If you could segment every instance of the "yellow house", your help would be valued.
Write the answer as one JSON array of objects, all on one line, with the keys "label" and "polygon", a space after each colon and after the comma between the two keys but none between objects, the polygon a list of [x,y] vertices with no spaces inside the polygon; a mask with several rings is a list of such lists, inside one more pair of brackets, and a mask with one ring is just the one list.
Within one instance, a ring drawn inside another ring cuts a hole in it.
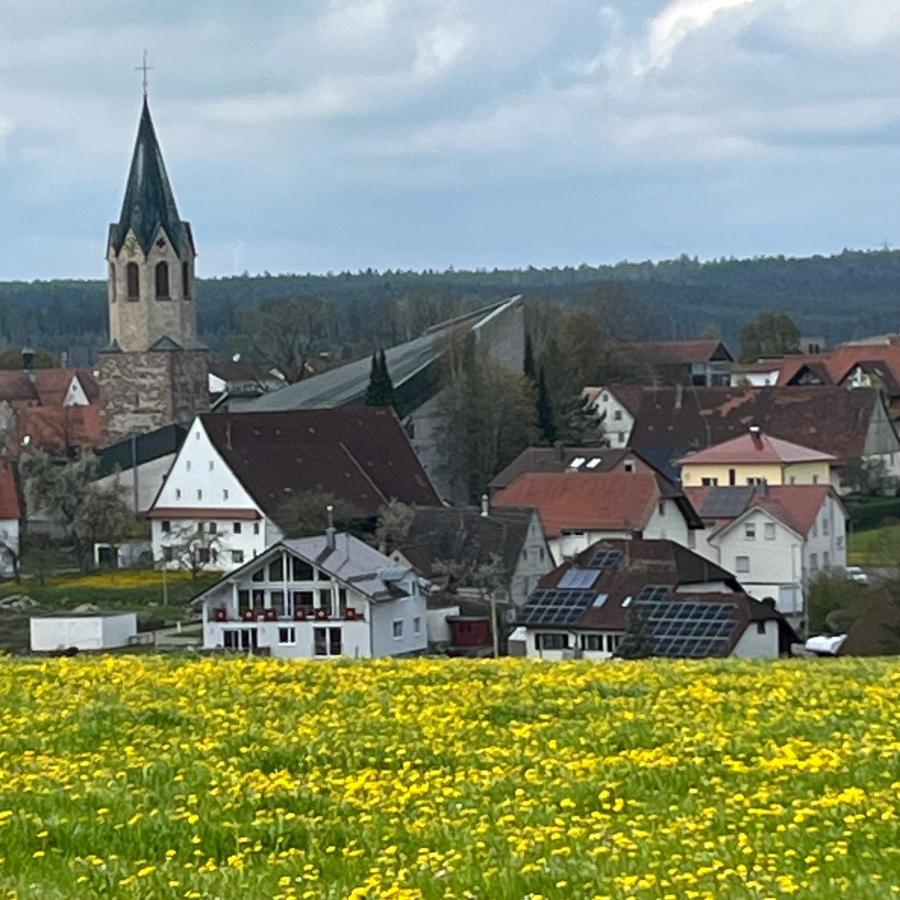
[{"label": "yellow house", "polygon": [[828,454],[766,435],[756,426],[752,426],[747,434],[688,455],[676,461],[681,467],[681,480],[684,487],[717,486],[738,486],[758,484],[779,485],[829,485],[831,481],[831,467],[837,459]]}]

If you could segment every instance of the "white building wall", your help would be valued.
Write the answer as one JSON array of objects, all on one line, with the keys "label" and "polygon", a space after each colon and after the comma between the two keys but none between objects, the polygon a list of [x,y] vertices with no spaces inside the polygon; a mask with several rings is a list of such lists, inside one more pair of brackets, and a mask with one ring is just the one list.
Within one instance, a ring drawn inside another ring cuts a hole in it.
[{"label": "white building wall", "polygon": [[803,557],[804,573],[808,581],[825,571],[836,568],[841,569],[846,568],[846,518],[842,505],[832,497],[828,497],[807,537]]},{"label": "white building wall", "polygon": [[[427,649],[428,627],[426,601],[416,582],[416,594],[405,598],[377,603],[372,608],[371,618],[372,626],[372,656],[387,656],[419,652]],[[394,622],[402,622],[402,633],[399,638],[394,635]],[[412,582],[402,585],[407,589],[412,589]]]},{"label": "white building wall", "polygon": [[[773,659],[779,657],[779,631],[778,624],[774,619],[763,623],[750,622],[732,652],[732,656],[747,659]],[[758,628],[758,624],[762,626],[762,634]]]},{"label": "white building wall", "polygon": [[598,417],[602,418],[602,427],[610,447],[616,448],[628,446],[635,419],[626,408],[615,396],[614,392],[605,388],[599,392],[594,402],[594,409]]},{"label": "white building wall", "polygon": [[136,614],[130,613],[114,616],[106,616],[101,619],[102,629],[102,647],[107,648],[126,646],[130,638],[137,634],[137,623]]},{"label": "white building wall", "polygon": [[643,538],[648,539],[668,539],[683,546],[688,546],[690,530],[684,515],[674,500],[667,499],[660,502],[657,506],[643,531]]},{"label": "white building wall", "polygon": [[35,652],[49,652],[73,647],[83,650],[100,650],[127,645],[129,637],[137,633],[136,615],[132,612],[114,616],[32,617],[30,621],[31,650]]}]

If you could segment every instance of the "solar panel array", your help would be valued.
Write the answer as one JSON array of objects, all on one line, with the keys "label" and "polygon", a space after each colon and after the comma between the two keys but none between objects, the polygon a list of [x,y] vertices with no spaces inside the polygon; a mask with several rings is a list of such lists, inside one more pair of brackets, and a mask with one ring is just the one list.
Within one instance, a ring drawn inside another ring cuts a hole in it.
[{"label": "solar panel array", "polygon": [[586,568],[603,570],[602,569],[615,567],[622,558],[622,551],[618,550],[598,549],[590,558],[586,564]]},{"label": "solar panel array", "polygon": [[641,591],[635,599],[635,602],[652,602],[665,599],[668,593],[668,588],[664,586],[647,586]]},{"label": "solar panel array", "polygon": [[575,568],[571,568],[563,574],[558,584],[558,588],[563,589],[586,589],[592,587],[599,576],[600,572],[596,570]]},{"label": "solar panel array", "polygon": [[737,607],[734,603],[704,602],[697,597],[690,600],[666,600],[656,599],[639,601],[643,615],[647,636],[648,648],[653,655],[671,657],[689,657],[693,658],[724,655],[731,643],[738,624],[737,617]]},{"label": "solar panel array", "polygon": [[597,592],[585,590],[570,590],[550,589],[535,592],[521,610],[518,617],[518,623],[522,625],[571,625],[578,621],[595,598]]}]

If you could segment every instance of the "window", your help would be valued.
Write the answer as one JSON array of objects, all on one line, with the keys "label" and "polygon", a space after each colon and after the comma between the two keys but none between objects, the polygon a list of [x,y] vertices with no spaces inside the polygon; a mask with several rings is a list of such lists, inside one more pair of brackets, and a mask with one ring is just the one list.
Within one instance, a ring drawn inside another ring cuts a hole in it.
[{"label": "window", "polygon": [[661,500],[658,504],[658,513],[661,517],[665,515],[665,502]]},{"label": "window", "polygon": [[762,477],[748,477],[746,480],[746,484],[749,486],[763,486],[767,484],[767,480]]},{"label": "window", "polygon": [[190,270],[189,262],[185,261],[181,263],[182,285],[182,293],[185,300],[191,300]]},{"label": "window", "polygon": [[171,522],[167,520],[163,520],[161,523],[161,529],[163,533],[170,533],[171,529]]},{"label": "window", "polygon": [[775,540],[776,536],[776,528],[774,523],[764,523],[764,539],[768,541]]},{"label": "window", "polygon": [[187,471],[191,471],[192,465],[192,464],[191,460],[187,460],[185,464],[186,470]]},{"label": "window", "polygon": [[217,522],[209,522],[207,529],[208,533],[212,535],[217,534]]},{"label": "window", "polygon": [[757,633],[764,635],[766,632],[766,621],[759,621],[756,623],[757,629]]},{"label": "window", "polygon": [[823,536],[829,536],[830,530],[830,524],[826,515],[822,521],[822,532]]},{"label": "window", "polygon": [[696,546],[696,536],[694,530],[688,530],[688,547],[693,550]]},{"label": "window", "polygon": [[233,534],[241,534],[242,530],[242,522],[233,522],[232,528]]},{"label": "window", "polygon": [[636,472],[636,464],[634,460],[629,459],[625,461],[624,466],[624,471],[627,473],[632,474]]},{"label": "window", "polygon": [[163,555],[164,561],[169,562],[174,561],[174,548],[170,546],[165,546],[163,549]]},{"label": "window", "polygon": [[619,442],[620,444],[624,445],[626,442],[626,435],[624,432],[620,432],[618,436]]},{"label": "window", "polygon": [[296,591],[292,593],[295,612],[302,611],[308,614],[312,613],[314,609],[314,593],[311,591]]},{"label": "window", "polygon": [[312,566],[301,559],[295,557],[292,559],[293,579],[295,582],[304,581],[312,581],[314,577]]},{"label": "window", "polygon": [[817,522],[813,521],[810,531],[810,535],[814,538],[818,536],[818,531]]},{"label": "window", "polygon": [[569,648],[569,634],[540,633],[536,635],[536,644],[538,649],[543,650],[560,650]]},{"label": "window", "polygon": [[209,459],[208,464],[208,468],[211,472],[214,468],[214,461]]},{"label": "window", "polygon": [[317,656],[340,656],[342,651],[341,644],[341,629],[336,627],[328,628],[313,628],[314,644],[314,654]]},{"label": "window", "polygon": [[197,499],[198,500],[202,500],[202,498],[203,494],[202,489],[197,489],[196,493]]},{"label": "window", "polygon": [[792,475],[792,476],[789,477],[789,484],[791,485],[795,485],[796,483],[796,477]]},{"label": "window", "polygon": [[718,478],[712,477],[703,477],[701,481],[702,486],[718,486]]},{"label": "window", "polygon": [[754,522],[745,522],[744,529],[745,539],[749,541],[754,541],[756,538],[756,526]]},{"label": "window", "polygon": [[283,562],[283,558],[279,557],[270,563],[268,577],[270,582],[280,582],[284,580]]},{"label": "window", "polygon": [[253,529],[253,534],[255,535],[259,535],[260,533],[260,525],[258,522],[254,522]]},{"label": "window", "polygon": [[265,580],[265,570],[261,568],[253,572],[250,579],[254,582],[261,582]]},{"label": "window", "polygon": [[613,416],[614,421],[621,421],[622,419],[622,411],[618,409],[614,411]]},{"label": "window", "polygon": [[603,635],[581,635],[581,649],[589,651],[603,651]]},{"label": "window", "polygon": [[138,265],[134,262],[129,262],[126,267],[127,297],[128,301],[138,301],[140,298],[140,278]]},{"label": "window", "polygon": [[197,558],[199,563],[205,564],[210,562],[211,556],[210,549],[206,547],[198,547],[197,550]]},{"label": "window", "polygon": [[246,590],[238,590],[238,608],[239,614],[250,610],[251,608],[250,591]]},{"label": "window", "polygon": [[750,558],[747,556],[736,556],[736,562],[735,569],[737,573],[750,573]]},{"label": "window", "polygon": [[270,608],[275,610],[279,616],[283,617],[288,615],[286,603],[286,595],[284,591],[279,590],[270,592]]},{"label": "window", "polygon": [[244,562],[244,550],[231,550],[232,563],[239,564]]},{"label": "window", "polygon": [[413,634],[417,635],[421,634],[421,618],[416,616],[413,620]]},{"label": "window", "polygon": [[223,500],[228,500],[229,498],[229,493],[228,489],[223,489]]},{"label": "window", "polygon": [[815,473],[812,477],[812,484],[814,485],[818,485],[819,483],[819,476]]},{"label": "window", "polygon": [[180,488],[176,488],[175,492],[175,496],[176,500],[180,500],[181,498],[181,490]]},{"label": "window", "polygon": [[169,268],[168,263],[161,261],[155,266],[155,278],[156,300],[166,300],[170,299],[169,284]]},{"label": "window", "polygon": [[392,628],[393,632],[393,636],[395,639],[399,639],[403,637],[403,620],[394,620]]},{"label": "window", "polygon": [[737,482],[736,475],[736,470],[732,468],[728,471],[729,479],[729,486],[735,486]]},{"label": "window", "polygon": [[278,629],[278,643],[281,645],[291,645],[296,643],[296,629],[293,627],[283,627]]},{"label": "window", "polygon": [[111,292],[111,302],[115,303],[117,299],[117,294],[116,271],[114,264],[110,262],[109,267],[109,280]]},{"label": "window", "polygon": [[827,569],[830,567],[830,551],[823,551],[823,567]]},{"label": "window", "polygon": [[816,553],[811,553],[809,558],[810,562],[810,568],[813,572],[818,570],[818,557]]}]

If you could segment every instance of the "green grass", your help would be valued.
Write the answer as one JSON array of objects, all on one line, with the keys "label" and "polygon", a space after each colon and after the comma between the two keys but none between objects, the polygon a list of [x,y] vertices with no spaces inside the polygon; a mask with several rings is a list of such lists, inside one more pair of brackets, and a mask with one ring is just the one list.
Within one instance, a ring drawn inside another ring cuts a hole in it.
[{"label": "green grass", "polygon": [[[897,555],[900,550],[900,523],[895,525],[855,532],[850,535],[848,545],[848,564],[860,566],[897,566],[900,562]],[[879,550],[878,544],[887,545]]]},{"label": "green grass", "polygon": [[29,616],[70,609],[89,603],[105,611],[137,611],[139,627],[151,625],[161,619],[166,623],[191,620],[194,616],[185,606],[195,595],[215,582],[219,576],[215,574],[202,574],[193,580],[188,573],[168,573],[167,578],[167,603],[163,602],[162,577],[161,572],[123,570],[87,575],[74,574],[49,578],[43,586],[35,578],[25,578],[21,583],[7,582],[0,584],[0,598],[20,594],[32,598],[38,605],[28,610],[3,610],[0,616],[0,651],[19,653],[29,649]]}]

